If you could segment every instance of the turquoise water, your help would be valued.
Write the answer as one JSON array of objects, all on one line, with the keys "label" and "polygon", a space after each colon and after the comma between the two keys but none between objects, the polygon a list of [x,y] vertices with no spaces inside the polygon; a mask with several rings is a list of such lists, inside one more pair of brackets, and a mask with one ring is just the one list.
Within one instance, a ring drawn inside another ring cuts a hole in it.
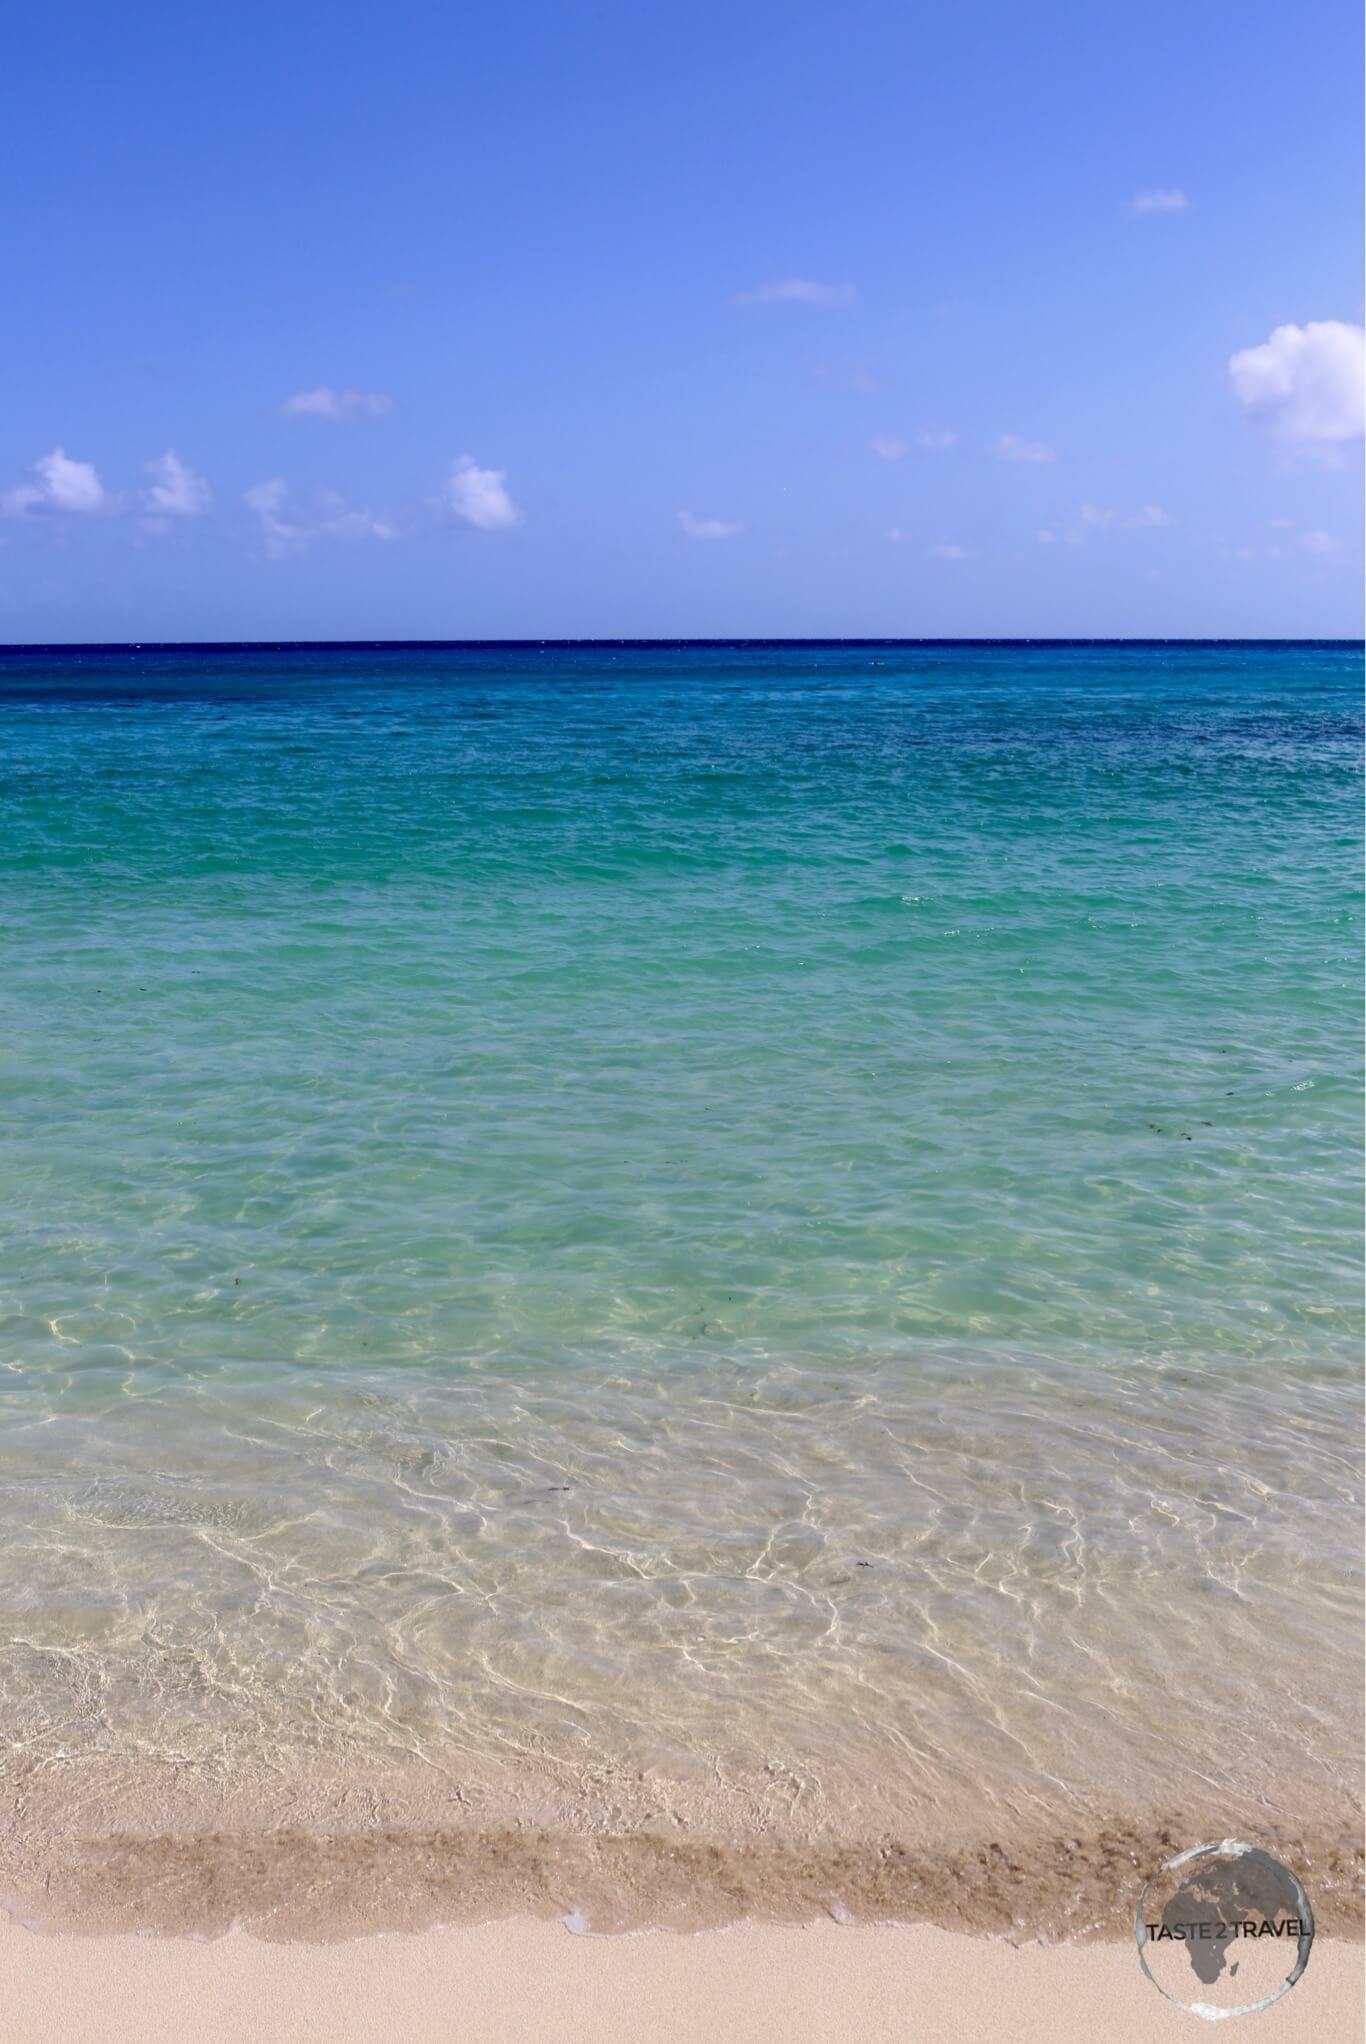
[{"label": "turquoise water", "polygon": [[[0,1666],[26,1741],[59,1739],[61,1789],[85,1823],[97,1777],[138,1809],[150,1753],[172,1723],[199,1814],[260,1783],[243,1752],[271,1746],[306,1804],[346,1767],[456,1770],[478,1809],[601,1818],[584,1800],[584,1750],[614,1777],[601,1808],[654,1822],[659,1782],[717,1826],[751,1796],[763,1752],[825,1813],[870,1797],[932,1826],[977,1794],[1019,1813],[1055,1793],[1143,1802],[1145,1761],[1087,1761],[1153,1735],[1160,1695],[1195,1693],[1194,1598],[1222,1613],[1223,1751],[1250,1754],[1284,1700],[1270,1655],[1352,1650],[1351,1412],[1360,1350],[1360,649],[1316,646],[893,646],[13,653],[1,657],[4,1212],[0,1240],[0,1520],[21,1569],[0,1603]],[[733,1753],[721,1807],[701,1780],[720,1745]],[[1315,1736],[1341,1743],[1326,1688]]]}]

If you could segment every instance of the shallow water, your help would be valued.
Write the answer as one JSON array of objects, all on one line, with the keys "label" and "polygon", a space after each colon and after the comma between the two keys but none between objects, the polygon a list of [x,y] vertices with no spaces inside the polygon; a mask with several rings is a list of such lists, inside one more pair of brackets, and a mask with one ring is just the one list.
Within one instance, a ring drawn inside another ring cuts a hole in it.
[{"label": "shallow water", "polygon": [[[108,1835],[219,1841],[216,1880],[289,1824],[296,1877],[325,1834],[394,1839],[380,1915],[420,1914],[453,1830],[474,1854],[468,1903],[546,1826],[612,1920],[725,1914],[694,1862],[658,1861],[659,1839],[723,1844],[752,1908],[787,1888],[761,1852],[865,1853],[839,1880],[885,1909],[886,1842],[913,1858],[1069,1837],[1076,1851],[1008,1905],[1046,1927],[1105,1908],[1078,1869],[1173,1822],[1339,1847],[1356,1831],[1359,1421],[1359,650],[1330,647],[885,647],[0,655],[5,1168],[0,1256],[0,1655],[12,1892],[80,1871]],[[611,1836],[623,1861],[589,1879],[582,1841]],[[144,1853],[129,1876],[132,1915],[155,1885]]]}]

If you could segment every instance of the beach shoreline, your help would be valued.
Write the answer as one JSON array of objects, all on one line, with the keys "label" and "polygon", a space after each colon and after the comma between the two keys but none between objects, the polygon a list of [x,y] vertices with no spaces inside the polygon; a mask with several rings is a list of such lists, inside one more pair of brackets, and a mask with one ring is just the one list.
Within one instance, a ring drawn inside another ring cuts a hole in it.
[{"label": "beach shoreline", "polygon": [[[571,1923],[592,1934],[698,1933],[750,1924],[796,1927],[825,1919],[843,1925],[929,1926],[954,1934],[1059,1943],[1127,1938],[1144,1881],[1179,1852],[1233,1830],[1189,1811],[1167,1823],[1087,1825],[1079,1809],[1071,1831],[1017,1830],[957,1843],[900,1836],[840,1838],[775,1834],[716,1836],[543,1827],[374,1827],[325,1834],[297,1828],[205,1830],[186,1835],[25,1836],[18,1824],[0,1846],[0,1907],[12,1923],[40,1932],[214,1938],[240,1932],[268,1942],[331,1941],[517,1919]],[[1363,1934],[1360,1836],[1345,1823],[1332,1838],[1263,1825],[1242,1830],[1298,1872],[1310,1895],[1320,1934],[1359,1942]]]},{"label": "beach shoreline", "polygon": [[[301,2043],[362,2044],[400,2035],[407,2044],[578,2044],[711,2044],[902,2044],[977,2044],[1006,2037],[1019,2044],[1151,2044],[1198,2035],[1187,2012],[1167,2002],[1141,1974],[1132,1940],[1051,1946],[963,1936],[931,1927],[745,1926],[690,1937],[664,1932],[618,1937],[575,1936],[560,1925],[516,1920],[327,1944],[269,1943],[241,1933],[215,1940],[36,1935],[14,1924],[0,1924],[0,1994],[9,2044],[182,2044]],[[1270,2044],[1359,2039],[1363,1948],[1350,1942],[1320,1938],[1302,1980],[1259,2019],[1255,2037]]]}]

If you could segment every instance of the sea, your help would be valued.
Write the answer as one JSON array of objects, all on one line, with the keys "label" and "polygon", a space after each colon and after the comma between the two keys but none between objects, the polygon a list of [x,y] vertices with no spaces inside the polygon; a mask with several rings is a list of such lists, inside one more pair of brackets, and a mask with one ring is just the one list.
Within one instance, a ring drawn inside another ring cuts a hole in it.
[{"label": "sea", "polygon": [[1208,1837],[1245,1836],[1291,1856],[1321,1909],[1344,1908],[1360,1821],[1361,946],[1362,648],[1356,643],[652,643],[4,648],[0,671],[0,1899],[20,1920],[178,1930],[355,1931],[528,1909],[600,1930],[832,1912],[1066,1937],[1124,1925],[1156,1860]]}]

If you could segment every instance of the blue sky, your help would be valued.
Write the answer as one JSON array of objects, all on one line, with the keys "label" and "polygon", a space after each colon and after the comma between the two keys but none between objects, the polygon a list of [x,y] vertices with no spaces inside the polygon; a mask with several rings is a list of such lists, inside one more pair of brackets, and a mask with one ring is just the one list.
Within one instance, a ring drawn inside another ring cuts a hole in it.
[{"label": "blue sky", "polygon": [[679,635],[1352,634],[1360,629],[1361,481],[1360,45],[1354,5],[1154,0],[1147,5],[689,4],[429,5],[44,6],[26,0],[9,18],[3,153],[9,278],[0,433],[0,638],[12,641],[161,638]]}]

